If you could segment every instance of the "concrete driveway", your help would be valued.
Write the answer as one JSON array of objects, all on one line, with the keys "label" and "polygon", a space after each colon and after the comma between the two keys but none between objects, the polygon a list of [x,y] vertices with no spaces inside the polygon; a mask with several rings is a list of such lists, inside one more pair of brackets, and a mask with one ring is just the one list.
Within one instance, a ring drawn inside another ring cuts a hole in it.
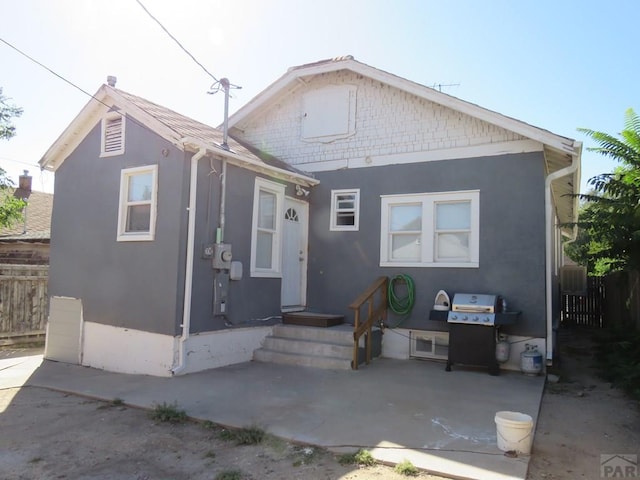
[{"label": "concrete driveway", "polygon": [[499,410],[510,410],[529,414],[536,422],[545,379],[510,372],[494,377],[482,370],[455,368],[453,372],[445,372],[443,363],[426,361],[377,359],[357,371],[326,370],[250,362],[173,378],[165,378],[111,373],[90,368],[42,360],[41,354],[15,358],[0,358],[0,388],[31,385],[107,400],[121,398],[128,404],[149,409],[163,402],[176,403],[192,417],[231,427],[259,425],[270,433],[290,440],[318,445],[337,451],[353,451],[359,448],[369,449],[377,460],[394,463],[407,459],[420,468],[446,476],[475,479],[525,479],[530,456],[507,457],[497,448],[495,414]]}]

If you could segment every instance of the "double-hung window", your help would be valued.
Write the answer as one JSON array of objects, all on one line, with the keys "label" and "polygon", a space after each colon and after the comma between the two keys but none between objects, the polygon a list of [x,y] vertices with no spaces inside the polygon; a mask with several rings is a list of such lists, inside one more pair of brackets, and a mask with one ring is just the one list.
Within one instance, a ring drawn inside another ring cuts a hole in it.
[{"label": "double-hung window", "polygon": [[155,235],[156,212],[157,206],[157,165],[145,166],[121,170],[118,230],[117,241],[146,241],[153,240]]},{"label": "double-hung window", "polygon": [[255,180],[253,209],[252,230],[251,265],[251,277],[281,277],[281,253],[282,217],[281,212],[283,207],[285,186],[260,178]]},{"label": "double-hung window", "polygon": [[423,267],[462,267],[473,268],[479,266],[479,191],[462,191],[381,196],[381,241],[380,266]]},{"label": "double-hung window", "polygon": [[359,228],[359,189],[353,189],[351,190],[332,190],[331,195],[331,218],[330,231],[357,231]]}]

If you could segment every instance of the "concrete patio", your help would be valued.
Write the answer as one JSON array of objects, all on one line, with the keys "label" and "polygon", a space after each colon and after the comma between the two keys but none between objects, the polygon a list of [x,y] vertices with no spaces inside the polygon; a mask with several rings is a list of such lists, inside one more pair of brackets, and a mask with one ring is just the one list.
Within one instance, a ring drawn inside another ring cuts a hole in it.
[{"label": "concrete patio", "polygon": [[43,387],[106,400],[121,398],[128,404],[149,409],[162,402],[176,403],[192,417],[231,427],[259,425],[272,434],[294,441],[319,445],[335,451],[354,451],[359,448],[369,449],[376,459],[393,464],[407,459],[420,468],[446,476],[475,479],[525,479],[529,458],[526,454],[511,459],[497,448],[494,415],[499,410],[511,410],[525,413],[537,420],[544,384],[544,377],[529,377],[512,371],[493,378],[483,370],[455,368],[453,372],[445,372],[443,363],[424,361],[378,359],[356,371],[328,370],[250,362],[180,377],[170,378],[117,374],[84,367],[42,360],[41,354],[0,360],[0,389],[24,385]]}]

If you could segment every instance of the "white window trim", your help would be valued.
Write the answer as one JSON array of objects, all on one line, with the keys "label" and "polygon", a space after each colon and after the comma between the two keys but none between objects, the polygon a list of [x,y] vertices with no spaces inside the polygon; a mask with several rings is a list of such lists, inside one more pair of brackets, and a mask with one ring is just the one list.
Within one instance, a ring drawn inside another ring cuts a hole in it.
[{"label": "white window trim", "polygon": [[[251,277],[278,278],[282,277],[281,247],[282,243],[284,197],[285,191],[285,186],[259,177],[255,179],[254,191],[253,208],[251,238],[251,247],[250,270]],[[256,255],[258,226],[259,204],[259,195],[260,191],[265,191],[276,195],[275,220],[275,232],[272,245],[272,268],[268,269],[256,267]]]},{"label": "white window trim", "polygon": [[[109,112],[102,118],[101,125],[101,132],[100,157],[108,157],[125,154],[125,145],[126,117],[124,114],[117,112]],[[105,151],[106,143],[106,132],[107,122],[117,118],[122,118],[121,129],[121,144],[119,150],[109,151],[110,152]]]},{"label": "white window trim", "polygon": [[[390,195],[381,195],[381,224],[380,267],[418,267],[479,268],[479,190],[464,191]],[[458,201],[471,201],[471,229],[469,241],[470,260],[463,262],[438,262],[435,258],[435,205],[439,202],[455,202]],[[422,261],[394,261],[389,259],[390,244],[389,239],[389,211],[391,206],[396,205],[409,204],[414,204],[418,203],[422,204],[422,220],[421,247]]]},{"label": "white window trim", "polygon": [[[119,204],[117,241],[153,241],[155,237],[155,230],[157,213],[158,165],[150,165],[146,166],[124,169],[121,171]],[[152,173],[152,186],[150,218],[150,226],[148,232],[126,232],[127,209],[128,205],[128,179],[132,176],[145,173]]]},{"label": "white window trim", "polygon": [[[360,200],[360,189],[338,189],[331,191],[331,208],[330,231],[359,231]],[[337,204],[337,196],[347,194],[355,194],[354,203],[354,225],[338,225],[336,220],[338,211]]]}]

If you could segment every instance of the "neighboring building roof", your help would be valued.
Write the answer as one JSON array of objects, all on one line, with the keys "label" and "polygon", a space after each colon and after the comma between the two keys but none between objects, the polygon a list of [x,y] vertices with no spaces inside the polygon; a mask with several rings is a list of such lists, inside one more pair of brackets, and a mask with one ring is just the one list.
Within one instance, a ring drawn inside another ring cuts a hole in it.
[{"label": "neighboring building roof", "polygon": [[580,161],[582,149],[581,142],[559,135],[446,94],[434,89],[411,81],[357,61],[351,56],[343,56],[293,67],[231,116],[228,122],[229,128],[240,127],[244,121],[272,105],[282,98],[298,88],[303,88],[311,77],[332,72],[347,70],[402,90],[421,98],[500,127],[540,143],[545,156],[547,173],[552,173],[577,162],[578,168],[574,173],[553,181],[552,191],[556,207],[556,212],[560,222],[565,223],[577,221],[578,199],[571,195],[579,192],[580,178]]},{"label": "neighboring building roof", "polygon": [[98,91],[45,154],[39,162],[42,168],[55,171],[74,150],[109,109],[116,109],[152,131],[184,151],[196,151],[200,149],[206,149],[208,153],[225,159],[239,166],[268,174],[307,186],[318,183],[311,176],[285,164],[257,154],[229,137],[227,141],[228,148],[223,147],[223,132],[213,127],[209,126],[140,97],[103,84]]},{"label": "neighboring building roof", "polygon": [[48,241],[50,238],[50,230],[53,201],[53,194],[36,191],[32,191],[29,197],[27,205],[24,219],[16,222],[10,227],[6,228],[0,228],[0,242],[7,241]]}]

